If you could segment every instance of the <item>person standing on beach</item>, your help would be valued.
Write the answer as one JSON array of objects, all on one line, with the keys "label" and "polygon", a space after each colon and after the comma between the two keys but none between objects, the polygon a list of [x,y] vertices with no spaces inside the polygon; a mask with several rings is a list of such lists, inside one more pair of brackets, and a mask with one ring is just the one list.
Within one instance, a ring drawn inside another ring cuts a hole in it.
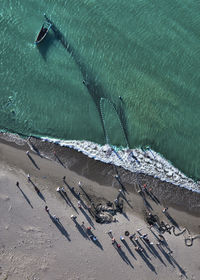
[{"label": "person standing on beach", "polygon": [[29,173],[27,176],[28,182],[30,182],[31,181]]},{"label": "person standing on beach", "polygon": [[58,192],[62,191],[61,190],[61,187],[59,187],[55,190]]},{"label": "person standing on beach", "polygon": [[112,238],[112,244],[115,244],[116,241],[115,238]]},{"label": "person standing on beach", "polygon": [[40,191],[38,187],[36,186],[34,186],[34,188],[38,195],[40,194]]},{"label": "person standing on beach", "polygon": [[166,213],[168,209],[168,207],[165,208],[161,211],[164,213]]},{"label": "person standing on beach", "polygon": [[78,216],[76,216],[72,214],[71,217],[71,219],[75,221],[77,217]]},{"label": "person standing on beach", "polygon": [[49,213],[49,209],[47,205],[45,206],[45,210],[48,214]]},{"label": "person standing on beach", "polygon": [[81,201],[79,199],[78,203],[78,207],[79,209],[82,208],[81,205]]},{"label": "person standing on beach", "polygon": [[17,180],[16,185],[18,188],[19,186],[19,182]]}]

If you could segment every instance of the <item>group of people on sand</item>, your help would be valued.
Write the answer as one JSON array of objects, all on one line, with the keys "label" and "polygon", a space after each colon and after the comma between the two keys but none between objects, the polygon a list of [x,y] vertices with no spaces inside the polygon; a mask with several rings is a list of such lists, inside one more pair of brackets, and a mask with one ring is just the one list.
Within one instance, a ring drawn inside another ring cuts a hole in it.
[{"label": "group of people on sand", "polygon": [[[122,244],[121,245],[118,241],[113,235],[112,230],[110,230],[106,233],[110,236],[112,244],[115,248],[121,250],[121,246],[123,243],[126,247],[126,238],[128,238],[136,251],[141,254],[145,251],[144,250],[140,242],[141,241],[147,246],[152,246],[155,244],[150,239],[147,233],[141,233],[142,228],[137,230],[137,231],[131,234],[127,229],[124,233],[124,237],[122,234],[119,238]],[[153,214],[149,211],[148,216],[147,222],[149,225],[147,228],[152,232],[157,241],[156,245],[159,246],[164,247],[168,249],[168,254],[172,254],[172,250],[169,247],[163,235],[164,232],[161,229],[160,225],[157,225],[158,222]],[[128,202],[126,198],[126,191],[120,181],[120,176],[119,178],[118,173],[115,177],[117,181],[118,181],[122,188],[118,190],[118,196],[114,201],[113,205],[120,206],[120,199],[124,200]],[[148,188],[146,183],[141,188],[140,186],[138,193],[144,198],[147,193],[156,203],[156,198],[152,192],[152,188]],[[90,226],[86,227],[83,220],[80,226],[89,238],[94,241],[97,241],[97,237],[94,235]],[[75,191],[74,187],[69,187],[71,191],[77,199],[77,206],[81,211],[82,205],[82,201],[80,198],[80,192]],[[59,218],[55,215],[51,215],[49,208],[46,204],[45,210],[50,216],[58,222],[60,222]],[[61,187],[57,187],[55,190],[61,194],[68,194],[63,186]],[[69,217],[77,224],[77,216],[73,214]],[[167,207],[162,210],[163,214],[168,214],[168,209]],[[83,190],[81,182],[78,182],[79,189]],[[29,173],[27,177],[28,182],[32,182]],[[66,175],[62,179],[67,186],[66,179]],[[91,214],[90,210],[90,206],[87,206],[88,213]],[[89,204],[94,204],[91,200]],[[26,155],[30,156],[28,151]],[[15,183],[19,186],[19,182]],[[122,213],[122,209],[118,212]],[[150,209],[147,207],[148,210]]]}]

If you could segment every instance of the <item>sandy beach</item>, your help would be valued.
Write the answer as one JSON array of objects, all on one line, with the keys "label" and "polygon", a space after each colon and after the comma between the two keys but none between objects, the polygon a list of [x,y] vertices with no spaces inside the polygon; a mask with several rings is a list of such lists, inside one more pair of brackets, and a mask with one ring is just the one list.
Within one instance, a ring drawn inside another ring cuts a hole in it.
[{"label": "sandy beach", "polygon": [[[0,149],[0,280],[11,279],[27,279],[31,280],[48,279],[56,280],[67,279],[95,280],[106,279],[112,280],[121,279],[199,279],[200,268],[199,261],[200,237],[200,195],[190,191],[142,174],[133,174],[121,168],[117,168],[88,158],[80,153],[67,148],[59,149],[54,155],[55,145],[45,145],[55,160],[48,160],[30,151],[29,146],[18,146],[1,140]],[[100,203],[106,207],[109,200],[112,204],[117,197],[123,204],[123,211],[113,215],[104,213],[114,221],[107,223],[99,223],[95,221],[93,209]],[[149,212],[157,216],[159,220],[173,227],[161,234],[155,226],[150,229],[145,217]],[[59,187],[64,187],[64,193],[55,191]],[[110,229],[115,240],[112,245]],[[144,234],[148,234],[148,241],[144,239]],[[81,208],[77,207],[79,199],[81,203]],[[125,236],[125,231],[130,232],[129,236]],[[49,214],[45,209],[46,204],[49,209]],[[132,240],[128,237],[136,233]],[[158,239],[160,233],[164,241]],[[167,207],[167,211],[163,214],[162,210]],[[30,152],[29,156],[25,153],[28,149]],[[71,215],[77,216],[72,220]],[[26,178],[30,174],[30,181]],[[123,236],[122,241],[119,236]]]}]

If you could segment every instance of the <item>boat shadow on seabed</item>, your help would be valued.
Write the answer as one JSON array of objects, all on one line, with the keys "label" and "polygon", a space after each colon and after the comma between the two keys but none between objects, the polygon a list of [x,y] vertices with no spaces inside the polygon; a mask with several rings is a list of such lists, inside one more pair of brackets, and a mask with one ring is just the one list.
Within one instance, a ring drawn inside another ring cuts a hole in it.
[{"label": "boat shadow on seabed", "polygon": [[46,35],[45,41],[44,39],[40,44],[37,44],[36,46],[42,57],[46,62],[47,57],[47,54],[51,46],[56,39],[54,35],[55,34],[49,33],[47,37]]},{"label": "boat shadow on seabed", "polygon": [[[102,86],[98,83],[91,70],[90,70],[88,64],[87,67],[83,61],[82,62],[79,55],[69,43],[64,36],[50,19],[44,14],[45,19],[47,22],[51,24],[51,29],[53,30],[55,37],[55,39],[60,41],[62,45],[73,58],[75,62],[80,70],[83,78],[83,83],[87,89],[90,95],[94,102],[99,113],[105,138],[106,140],[106,130],[102,116],[100,101],[103,99],[109,99]],[[128,140],[126,128],[126,123],[124,113],[122,109],[121,102],[120,104],[118,99],[116,102],[109,100],[112,106],[113,106],[116,111],[121,123],[128,147]],[[51,44],[48,40],[47,45]]]}]

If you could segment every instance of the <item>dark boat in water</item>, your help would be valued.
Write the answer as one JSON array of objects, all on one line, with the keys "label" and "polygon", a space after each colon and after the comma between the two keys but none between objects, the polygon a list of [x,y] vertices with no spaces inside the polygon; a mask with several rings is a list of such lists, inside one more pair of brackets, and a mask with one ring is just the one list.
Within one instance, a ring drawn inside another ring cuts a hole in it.
[{"label": "dark boat in water", "polygon": [[51,23],[47,22],[45,22],[42,26],[42,28],[41,28],[39,33],[35,41],[35,44],[39,44],[46,36],[48,32],[52,25]]}]

